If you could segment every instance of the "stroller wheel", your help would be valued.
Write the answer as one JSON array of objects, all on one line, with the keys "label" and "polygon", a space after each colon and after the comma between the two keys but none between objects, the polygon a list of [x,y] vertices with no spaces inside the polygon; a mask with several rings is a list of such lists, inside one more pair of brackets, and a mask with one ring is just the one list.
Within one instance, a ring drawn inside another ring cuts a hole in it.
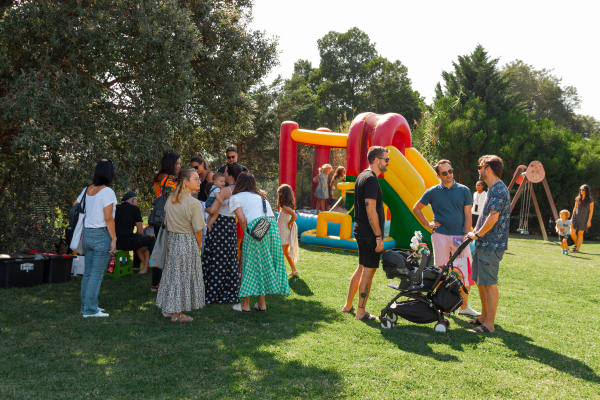
[{"label": "stroller wheel", "polygon": [[447,326],[443,323],[438,322],[434,327],[434,331],[437,332],[446,333],[447,331]]},{"label": "stroller wheel", "polygon": [[391,329],[392,327],[392,323],[389,319],[384,317],[385,318],[380,318],[381,326],[382,329]]},{"label": "stroller wheel", "polygon": [[392,324],[396,323],[398,319],[398,316],[392,312],[388,312],[387,315],[388,319],[390,320]]}]

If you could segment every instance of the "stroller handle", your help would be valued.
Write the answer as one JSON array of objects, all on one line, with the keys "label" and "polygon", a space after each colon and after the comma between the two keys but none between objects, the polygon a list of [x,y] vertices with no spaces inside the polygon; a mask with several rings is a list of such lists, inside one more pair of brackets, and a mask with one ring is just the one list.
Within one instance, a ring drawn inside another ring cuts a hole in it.
[{"label": "stroller handle", "polygon": [[462,252],[472,241],[473,240],[467,237],[467,239],[463,241],[454,253],[447,262],[446,267],[449,267],[454,261]]}]

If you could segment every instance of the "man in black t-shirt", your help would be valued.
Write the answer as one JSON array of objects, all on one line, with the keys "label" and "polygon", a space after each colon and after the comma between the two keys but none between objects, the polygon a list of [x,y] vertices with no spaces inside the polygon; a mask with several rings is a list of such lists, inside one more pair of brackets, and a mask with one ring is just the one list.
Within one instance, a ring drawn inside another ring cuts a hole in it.
[{"label": "man in black t-shirt", "polygon": [[[141,212],[137,204],[138,200],[135,192],[127,192],[122,199],[122,203],[116,206],[115,217],[115,227],[117,238],[116,246],[118,250],[134,250],[140,259],[143,267],[138,274],[144,274],[148,271],[149,265],[149,259],[153,249],[155,240],[153,236],[143,236],[143,229]],[[137,234],[134,234],[134,228],[137,228]]]},{"label": "man in black t-shirt", "polygon": [[358,290],[360,294],[358,307],[355,318],[362,320],[378,320],[378,318],[366,312],[366,305],[370,290],[373,277],[379,265],[380,257],[383,247],[383,237],[385,217],[382,198],[382,191],[379,184],[378,175],[386,171],[389,164],[388,150],[380,146],[372,146],[368,151],[367,156],[369,164],[369,168],[360,173],[355,183],[354,190],[354,234],[358,246],[359,264],[351,279],[346,303],[342,310],[344,312],[350,312],[355,309],[352,305],[355,294]]}]

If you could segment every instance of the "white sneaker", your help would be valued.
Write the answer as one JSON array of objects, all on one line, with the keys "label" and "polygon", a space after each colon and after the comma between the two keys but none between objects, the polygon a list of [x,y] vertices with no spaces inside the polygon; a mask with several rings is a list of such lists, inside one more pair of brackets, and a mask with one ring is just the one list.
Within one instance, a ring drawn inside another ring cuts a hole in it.
[{"label": "white sneaker", "polygon": [[83,315],[84,318],[91,317],[107,317],[110,315],[107,313],[105,313],[101,311],[97,312],[99,313],[88,315]]},{"label": "white sneaker", "polygon": [[[104,312],[106,310],[102,308],[97,307],[99,308],[97,309],[101,312]],[[83,314],[83,312],[81,311],[79,312]]]},{"label": "white sneaker", "polygon": [[472,316],[477,317],[481,315],[482,314],[474,310],[469,306],[468,305],[465,309],[459,308],[458,313],[458,315],[468,315]]}]

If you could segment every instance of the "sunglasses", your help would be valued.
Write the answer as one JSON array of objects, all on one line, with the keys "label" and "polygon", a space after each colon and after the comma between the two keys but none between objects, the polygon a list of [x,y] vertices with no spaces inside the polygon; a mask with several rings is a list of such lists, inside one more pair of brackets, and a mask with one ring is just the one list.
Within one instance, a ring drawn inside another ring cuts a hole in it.
[{"label": "sunglasses", "polygon": [[454,169],[450,169],[447,171],[445,171],[441,173],[441,176],[445,176],[444,177],[450,174],[451,176],[454,172]]},{"label": "sunglasses", "polygon": [[385,160],[388,164],[390,159],[388,158],[379,158],[381,160]]},{"label": "sunglasses", "polygon": [[227,156],[227,159],[234,159],[237,157],[235,156]]},{"label": "sunglasses", "polygon": [[198,169],[199,165],[197,165],[195,166],[191,167],[196,170]]},{"label": "sunglasses", "polygon": [[480,170],[487,167],[487,165],[479,165],[477,169]]}]

